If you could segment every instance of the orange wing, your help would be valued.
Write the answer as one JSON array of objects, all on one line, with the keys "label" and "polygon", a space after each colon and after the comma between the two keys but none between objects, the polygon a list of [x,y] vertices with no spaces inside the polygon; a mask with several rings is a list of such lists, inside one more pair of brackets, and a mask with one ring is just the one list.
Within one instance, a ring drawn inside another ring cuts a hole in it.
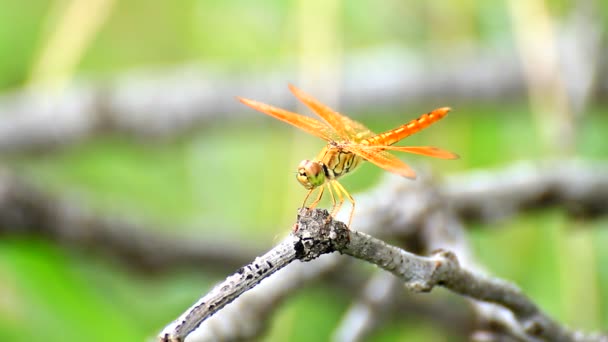
[{"label": "orange wing", "polygon": [[342,140],[359,141],[374,136],[374,133],[369,130],[366,126],[334,111],[309,95],[294,86],[290,84],[289,88],[294,95],[335,130]]},{"label": "orange wing", "polygon": [[361,147],[371,151],[376,150],[378,151],[387,150],[405,152],[443,159],[460,159],[459,155],[445,150],[440,149],[436,147],[426,146],[368,146],[362,145]]},{"label": "orange wing", "polygon": [[312,118],[291,112],[272,106],[252,100],[239,97],[237,98],[240,102],[254,109],[274,117],[301,129],[311,134],[328,141],[339,140],[340,136],[329,127],[323,123]]},{"label": "orange wing", "polygon": [[366,160],[386,170],[401,176],[413,179],[417,178],[415,172],[406,164],[393,155],[385,151],[383,151],[376,146],[370,146],[355,144],[346,144],[342,147],[348,151],[356,154],[362,157]]},{"label": "orange wing", "polygon": [[398,127],[372,137],[368,138],[366,144],[371,145],[391,145],[405,138],[406,137],[418,132],[441,119],[446,116],[451,109],[448,107],[442,107],[422,115],[416,119],[409,121],[409,122]]},{"label": "orange wing", "polygon": [[408,178],[415,178],[415,172],[406,164],[393,155],[384,150],[389,150],[413,153],[443,159],[457,159],[459,156],[451,152],[434,147],[425,146],[421,147],[399,146],[373,146],[357,144],[346,144],[342,147],[348,151],[356,154],[362,157],[368,161],[386,170]]}]

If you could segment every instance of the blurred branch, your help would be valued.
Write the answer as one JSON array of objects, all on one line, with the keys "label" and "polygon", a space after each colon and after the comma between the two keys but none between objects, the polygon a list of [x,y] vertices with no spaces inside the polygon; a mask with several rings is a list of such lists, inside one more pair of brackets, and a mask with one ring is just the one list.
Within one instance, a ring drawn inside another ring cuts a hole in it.
[{"label": "blurred branch", "polygon": [[[458,306],[444,298],[416,296],[403,291],[403,287],[400,280],[391,274],[383,271],[378,271],[368,280],[361,292],[353,292],[351,296],[353,301],[349,309],[344,313],[342,321],[338,323],[334,331],[332,340],[337,342],[360,341],[367,341],[372,333],[379,330],[388,322],[392,321],[395,316],[404,321],[411,319],[423,319],[430,322],[435,327],[442,328],[449,332],[450,336],[461,336],[463,340],[469,337],[474,328],[475,314],[462,305]],[[344,268],[340,267],[333,273],[344,272]]]},{"label": "blurred branch", "polygon": [[353,302],[348,310],[343,316],[342,320],[338,325],[334,332],[333,340],[338,342],[361,341],[365,340],[372,332],[376,330],[396,311],[395,306],[399,305],[398,300],[403,292],[401,281],[389,273],[385,272],[376,272],[369,280],[359,295],[354,298]]},{"label": "blurred branch", "polygon": [[415,255],[363,233],[348,229],[342,222],[333,220],[326,210],[313,210],[301,209],[295,230],[282,242],[264,255],[255,259],[253,263],[238,270],[236,274],[229,277],[203,297],[174,322],[167,326],[159,336],[160,340],[166,342],[182,341],[207,318],[217,312],[244,292],[253,287],[272,274],[295,260],[309,261],[317,258],[321,255],[337,251],[371,263],[399,277],[408,289],[415,292],[429,292],[436,286],[442,286],[456,293],[479,300],[499,304],[511,310],[524,332],[532,339],[540,338],[549,341],[602,341],[602,337],[590,338],[570,331],[547,316],[516,287],[505,281],[480,275],[461,267],[455,254],[440,249],[428,257]]},{"label": "blurred branch", "polygon": [[[558,205],[574,215],[583,215],[591,217],[608,214],[608,164],[566,160],[538,164],[522,163],[501,170],[481,171],[452,176],[439,186],[431,182],[424,181],[424,177],[415,182],[406,182],[398,178],[390,191],[381,186],[367,193],[357,196],[359,208],[355,222],[356,227],[373,227],[374,220],[394,221],[394,224],[384,225],[379,235],[408,236],[422,227],[428,218],[430,211],[440,203],[448,203],[457,216],[466,219],[497,220],[524,210]],[[75,249],[96,251],[116,258],[140,271],[161,272],[177,266],[198,268],[213,266],[235,268],[251,259],[261,247],[256,248],[248,244],[235,248],[233,238],[222,241],[211,241],[207,239],[183,238],[158,233],[166,230],[94,213],[77,201],[48,194],[5,169],[0,169],[0,234],[43,236]],[[401,192],[416,194],[416,200],[409,201],[388,195],[402,196]],[[407,210],[391,203],[408,203]],[[231,246],[229,252],[225,246]]]},{"label": "blurred branch", "polygon": [[576,217],[594,217],[608,214],[608,164],[599,162],[587,162],[580,160],[555,160],[535,163],[521,162],[501,170],[472,172],[448,177],[441,190],[460,217],[471,219],[496,220],[525,210],[559,205],[569,214]]},{"label": "blurred branch", "polygon": [[235,248],[233,239],[218,240],[186,238],[175,241],[175,235],[157,233],[158,229],[96,214],[84,208],[77,201],[60,198],[46,194],[5,170],[0,169],[0,236],[28,236],[45,237],[74,250],[83,251],[94,251],[119,261],[140,272],[164,272],[179,266],[215,268],[223,270],[227,267],[238,267],[260,250],[249,243]]},{"label": "blurred branch", "polygon": [[[291,107],[294,103],[292,97],[287,95],[286,83],[297,79],[297,69],[289,67],[266,72],[251,72],[237,76],[213,72],[202,66],[193,65],[174,70],[131,73],[112,81],[95,83],[84,81],[77,83],[57,95],[34,89],[28,89],[0,97],[0,153],[47,149],[81,141],[99,134],[114,133],[130,135],[145,139],[175,136],[217,120],[232,120],[249,114],[234,99],[235,95],[260,99],[280,107]],[[456,99],[460,101],[500,101],[525,95],[526,85],[520,65],[513,51],[494,48],[474,53],[454,51],[450,57],[451,63],[445,63],[445,58],[416,55],[398,48],[386,47],[344,58],[340,83],[344,85],[337,93],[344,111],[441,99],[446,102]],[[598,75],[596,85],[602,95],[608,93],[608,76]],[[587,80],[573,79],[568,85],[593,93],[587,84],[576,85]],[[323,93],[321,89],[307,88],[310,93]]]}]

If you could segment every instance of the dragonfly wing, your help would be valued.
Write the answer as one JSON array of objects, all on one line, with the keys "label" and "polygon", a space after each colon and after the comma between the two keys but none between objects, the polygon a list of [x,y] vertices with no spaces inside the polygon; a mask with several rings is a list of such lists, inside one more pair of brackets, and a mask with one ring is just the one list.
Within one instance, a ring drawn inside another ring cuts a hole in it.
[{"label": "dragonfly wing", "polygon": [[240,102],[254,109],[274,117],[280,120],[299,128],[304,131],[328,141],[339,140],[340,136],[325,124],[313,118],[287,111],[283,109],[272,106],[259,102],[239,97],[237,98]]},{"label": "dragonfly wing", "polygon": [[289,88],[295,96],[315,113],[325,121],[328,125],[332,127],[343,140],[358,141],[374,136],[375,134],[362,124],[336,112],[296,87],[290,84]]},{"label": "dragonfly wing", "polygon": [[459,159],[459,155],[451,152],[434,147],[428,146],[369,146],[372,148],[379,150],[387,150],[405,152],[423,155],[436,158],[445,159]]},{"label": "dragonfly wing", "polygon": [[422,115],[416,119],[412,120],[407,123],[396,128],[379,134],[369,138],[366,140],[366,144],[371,145],[391,145],[409,136],[418,132],[441,119],[446,116],[451,109],[448,107],[442,107]]},{"label": "dragonfly wing", "polygon": [[348,151],[356,154],[362,157],[366,160],[386,170],[401,176],[413,179],[417,178],[415,172],[406,164],[393,155],[385,151],[376,148],[376,146],[370,146],[355,144],[346,144],[342,147]]}]

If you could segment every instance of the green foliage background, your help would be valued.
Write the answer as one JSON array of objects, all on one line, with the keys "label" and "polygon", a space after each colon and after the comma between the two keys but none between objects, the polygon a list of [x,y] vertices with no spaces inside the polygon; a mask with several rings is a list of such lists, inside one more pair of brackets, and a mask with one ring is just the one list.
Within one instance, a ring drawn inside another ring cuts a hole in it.
[{"label": "green foliage background", "polygon": [[[103,136],[47,154],[0,156],[0,161],[50,192],[79,199],[102,215],[137,216],[153,224],[172,228],[176,236],[191,234],[232,234],[238,239],[255,239],[259,246],[270,247],[290,226],[304,192],[293,179],[293,169],[299,160],[314,156],[323,143],[251,110],[251,118],[243,122],[219,122],[169,142],[142,143],[123,136]],[[0,339],[10,341],[139,341],[151,338],[225,274],[204,274],[181,270],[158,276],[139,275],[101,256],[63,249],[44,239],[0,238]],[[294,19],[297,1],[196,1],[156,2],[131,0],[115,2],[109,17],[77,65],[76,76],[105,80],[134,68],[159,68],[197,61],[231,73],[298,60],[298,30]],[[515,282],[555,318],[579,329],[608,328],[608,221],[573,221],[558,209],[521,215],[493,226],[475,225],[470,230],[471,241],[479,260],[495,274]],[[457,46],[471,41],[479,45],[499,43],[512,44],[511,29],[505,3],[480,1],[428,2],[364,0],[339,2],[338,32],[344,53],[386,44],[401,44],[420,54],[430,54],[437,45]],[[458,152],[463,158],[457,161],[428,161],[411,157],[413,163],[428,163],[441,173],[502,166],[521,159],[545,159],[526,100],[516,103],[455,103],[453,115],[426,132],[410,139],[411,144],[431,144]],[[20,88],[27,82],[41,45],[45,42],[59,2],[0,0],[0,88],[6,91]],[[326,341],[351,300],[317,284],[299,293],[280,307],[266,340],[273,341]],[[604,105],[596,103],[581,122],[575,154],[584,159],[608,159],[608,118]],[[415,102],[408,108],[374,108],[352,114],[375,130],[391,128],[436,105]],[[393,322],[373,337],[378,341],[411,340],[454,340],[425,322]],[[367,164],[343,184],[355,194],[377,183],[383,172]],[[549,1],[548,6],[556,17],[564,16],[573,5],[568,1]],[[328,303],[321,311],[316,303]],[[225,227],[220,233],[212,227]]]}]

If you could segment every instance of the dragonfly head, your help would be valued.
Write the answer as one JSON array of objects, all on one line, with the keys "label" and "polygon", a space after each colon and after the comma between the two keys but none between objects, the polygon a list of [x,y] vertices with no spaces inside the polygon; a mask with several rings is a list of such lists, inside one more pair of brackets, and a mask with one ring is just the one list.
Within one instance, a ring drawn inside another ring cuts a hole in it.
[{"label": "dragonfly head", "polygon": [[324,184],[325,180],[325,174],[321,163],[308,160],[304,160],[299,164],[296,176],[297,180],[307,189],[313,189]]}]

